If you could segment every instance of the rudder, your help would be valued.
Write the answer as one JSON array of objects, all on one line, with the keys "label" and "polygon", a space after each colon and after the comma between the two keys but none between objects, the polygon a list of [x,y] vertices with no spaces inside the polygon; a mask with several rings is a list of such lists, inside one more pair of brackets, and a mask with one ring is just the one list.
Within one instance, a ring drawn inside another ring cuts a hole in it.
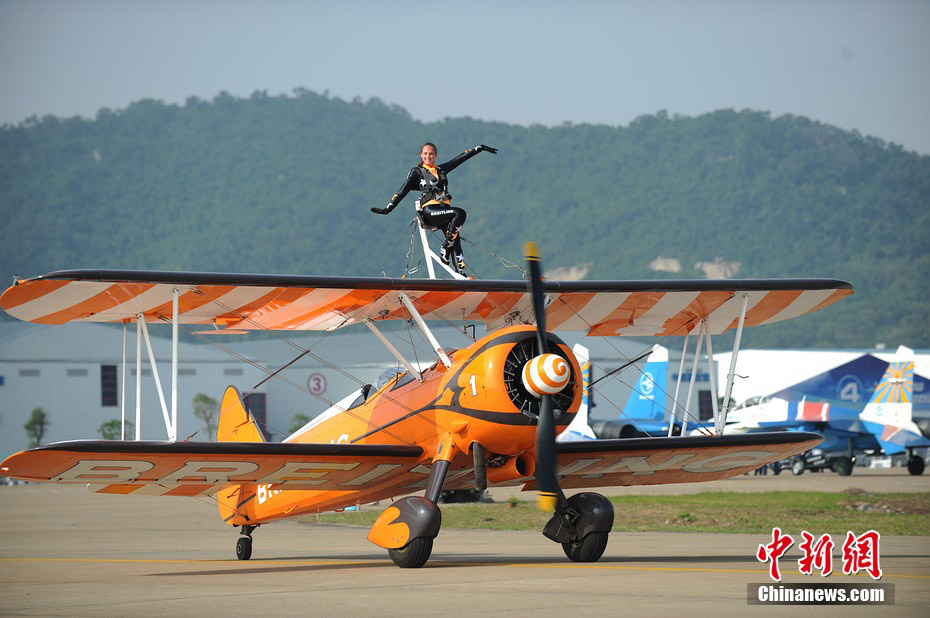
[{"label": "rudder", "polygon": [[246,409],[238,390],[230,385],[225,391],[222,401],[217,430],[217,442],[265,442],[264,437],[254,420]]},{"label": "rudder", "polygon": [[[264,442],[264,436],[244,404],[238,390],[230,385],[224,393],[218,423],[217,442]],[[256,484],[238,484],[225,487],[216,493],[221,519],[231,525],[242,525],[250,523],[243,507],[255,494]]]}]

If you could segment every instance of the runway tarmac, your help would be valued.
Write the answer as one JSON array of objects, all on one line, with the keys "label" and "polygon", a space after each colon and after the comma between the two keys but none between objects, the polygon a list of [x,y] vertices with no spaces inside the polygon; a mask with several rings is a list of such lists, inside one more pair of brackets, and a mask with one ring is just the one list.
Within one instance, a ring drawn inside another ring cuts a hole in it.
[{"label": "runway tarmac", "polygon": [[[367,542],[365,528],[280,522],[256,530],[252,560],[237,561],[233,552],[237,531],[221,523],[214,503],[194,499],[97,495],[75,486],[33,485],[0,488],[0,615],[81,616],[282,616],[529,615],[692,615],[711,612],[716,616],[770,613],[778,610],[747,604],[747,584],[770,583],[766,566],[755,559],[757,545],[770,542],[769,535],[728,535],[669,533],[613,533],[604,557],[596,564],[570,564],[559,547],[538,533],[442,529],[429,563],[420,570],[397,569],[384,551]],[[881,537],[882,583],[895,584],[895,606],[809,606],[791,609],[831,615],[927,616],[930,605],[930,537]],[[851,478],[826,473],[772,477],[744,477],[700,485],[662,486],[663,491],[719,490],[757,490],[774,483],[777,489],[813,489],[837,492],[853,486],[868,491],[930,491],[930,477],[909,477],[901,470],[857,471]],[[808,576],[797,573],[797,544],[780,562],[786,583],[871,583],[869,576]],[[839,565],[839,548],[833,558]]]}]

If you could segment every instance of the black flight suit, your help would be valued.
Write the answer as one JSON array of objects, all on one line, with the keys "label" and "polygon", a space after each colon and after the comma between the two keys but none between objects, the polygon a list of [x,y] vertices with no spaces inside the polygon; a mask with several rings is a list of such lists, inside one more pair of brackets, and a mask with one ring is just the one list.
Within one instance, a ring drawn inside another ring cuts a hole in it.
[{"label": "black flight suit", "polygon": [[403,200],[410,191],[417,189],[421,191],[420,203],[424,221],[427,225],[441,228],[446,238],[442,246],[443,261],[448,262],[450,257],[454,260],[453,264],[457,272],[465,275],[465,264],[459,236],[461,228],[466,220],[466,214],[463,209],[451,206],[451,196],[448,192],[448,183],[447,174],[466,161],[485,149],[496,154],[496,149],[480,146],[465,151],[447,162],[436,165],[436,176],[422,163],[411,169],[403,185],[393,196],[386,209],[371,209],[387,215]]}]

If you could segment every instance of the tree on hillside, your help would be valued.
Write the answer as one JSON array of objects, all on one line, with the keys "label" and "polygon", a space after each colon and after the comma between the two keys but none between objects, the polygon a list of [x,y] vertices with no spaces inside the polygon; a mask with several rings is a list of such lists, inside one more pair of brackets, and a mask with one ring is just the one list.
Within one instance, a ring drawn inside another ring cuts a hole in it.
[{"label": "tree on hillside", "polygon": [[208,436],[208,440],[212,440],[215,433],[215,426],[214,421],[217,417],[219,410],[219,405],[216,399],[202,393],[198,393],[193,400],[193,414],[205,424]]},{"label": "tree on hillside", "polygon": [[[98,433],[102,436],[104,440],[118,440],[122,439],[122,421],[119,419],[112,419],[101,424],[98,428]],[[125,423],[125,435],[128,437],[134,435],[134,423],[128,420]]]},{"label": "tree on hillside", "polygon": [[31,418],[24,426],[30,441],[30,449],[40,445],[42,439],[45,434],[49,424],[46,412],[40,407],[32,409]]},{"label": "tree on hillside", "polygon": [[293,415],[289,429],[289,433],[293,434],[299,430],[311,420],[307,415],[300,413]]}]

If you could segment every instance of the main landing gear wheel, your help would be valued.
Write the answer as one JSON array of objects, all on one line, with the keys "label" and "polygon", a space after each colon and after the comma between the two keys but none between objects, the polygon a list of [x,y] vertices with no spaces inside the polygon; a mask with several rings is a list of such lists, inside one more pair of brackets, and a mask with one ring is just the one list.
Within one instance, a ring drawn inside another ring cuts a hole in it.
[{"label": "main landing gear wheel", "polygon": [[608,532],[592,532],[579,541],[573,542],[562,543],[563,550],[568,558],[574,562],[596,562],[603,554],[606,548],[608,541]]},{"label": "main landing gear wheel", "polygon": [[839,457],[834,462],[834,471],[841,476],[848,476],[852,474],[853,468],[853,463],[851,457]]},{"label": "main landing gear wheel", "polygon": [[238,538],[236,546],[236,555],[239,560],[247,560],[251,557],[252,549],[252,541],[251,537],[246,536],[242,536]]},{"label": "main landing gear wheel", "polygon": [[402,568],[420,568],[427,562],[431,554],[433,542],[433,538],[423,537],[413,538],[407,545],[400,548],[388,550],[389,555],[395,564]]},{"label": "main landing gear wheel", "polygon": [[923,475],[925,468],[925,461],[919,456],[915,455],[911,455],[907,462],[907,468],[910,475],[916,476]]},{"label": "main landing gear wheel", "polygon": [[794,475],[802,475],[805,469],[805,465],[803,460],[799,458],[794,458],[791,463],[791,470]]}]

